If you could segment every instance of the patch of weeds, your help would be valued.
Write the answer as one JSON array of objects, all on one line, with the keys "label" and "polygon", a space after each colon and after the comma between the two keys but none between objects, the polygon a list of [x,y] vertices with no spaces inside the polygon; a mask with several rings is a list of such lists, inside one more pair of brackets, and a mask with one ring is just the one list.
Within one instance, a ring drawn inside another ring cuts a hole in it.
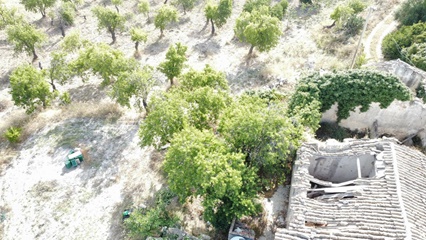
[{"label": "patch of weeds", "polygon": [[139,238],[145,238],[150,236],[157,237],[162,236],[162,229],[165,227],[174,227],[178,225],[179,220],[168,208],[172,201],[172,199],[176,197],[176,195],[168,189],[162,189],[156,193],[155,198],[155,203],[151,206],[147,208],[139,209],[130,214],[132,215],[124,221],[124,225],[127,231],[127,233],[130,237]]},{"label": "patch of weeds", "polygon": [[14,127],[12,126],[7,129],[3,135],[11,144],[15,144],[19,142],[20,140],[21,135],[22,131],[22,128],[18,127]]}]

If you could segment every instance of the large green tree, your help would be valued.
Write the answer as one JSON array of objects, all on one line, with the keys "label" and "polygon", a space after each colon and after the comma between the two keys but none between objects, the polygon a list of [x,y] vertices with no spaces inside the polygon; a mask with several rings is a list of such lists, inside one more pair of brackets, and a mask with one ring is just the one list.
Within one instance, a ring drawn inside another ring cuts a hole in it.
[{"label": "large green tree", "polygon": [[237,20],[236,25],[234,29],[235,35],[242,41],[251,44],[249,55],[252,55],[254,47],[257,47],[261,52],[268,51],[274,47],[278,44],[278,40],[282,33],[280,26],[280,21],[278,18],[270,16],[269,7],[263,6],[258,10],[254,10],[250,12],[243,12]]},{"label": "large green tree", "polygon": [[158,9],[157,14],[155,17],[154,22],[155,28],[159,28],[161,33],[160,37],[164,36],[163,35],[163,32],[167,25],[172,22],[177,22],[179,18],[178,13],[175,7],[167,5],[163,5],[162,7]]},{"label": "large green tree", "polygon": [[134,98],[134,105],[138,110],[144,109],[148,113],[148,105],[147,101],[148,95],[152,89],[157,83],[156,79],[152,75],[153,68],[146,66],[144,67],[139,67],[131,71],[122,72],[114,83],[110,92],[110,96],[114,99],[121,105],[128,107],[130,107],[131,99]]},{"label": "large green tree", "polygon": [[164,162],[163,167],[168,176],[168,182],[171,190],[177,193],[182,201],[191,196],[203,196],[204,216],[206,220],[211,222],[215,227],[219,227],[229,224],[235,216],[237,218],[255,213],[258,209],[255,202],[257,191],[256,184],[256,176],[249,171],[244,164],[244,155],[240,153],[232,153],[224,142],[218,139],[212,132],[207,130],[201,131],[195,128],[190,127],[184,129],[174,136]]},{"label": "large green tree", "polygon": [[29,11],[35,12],[39,12],[41,13],[43,18],[46,16],[46,10],[51,7],[55,5],[56,0],[21,0],[21,4],[23,4],[26,10]]},{"label": "large green tree", "polygon": [[173,80],[180,75],[183,69],[184,65],[184,64],[187,60],[186,55],[187,47],[183,45],[180,43],[176,43],[175,46],[170,46],[166,54],[166,60],[159,65],[158,69],[163,73],[164,73],[172,85],[174,84]]},{"label": "large green tree", "polygon": [[97,45],[92,44],[80,51],[78,57],[70,63],[74,73],[80,76],[85,80],[90,74],[94,74],[100,76],[103,80],[101,84],[103,86],[107,86],[111,84],[116,81],[117,77],[124,72],[131,71],[135,69],[138,64],[133,58],[129,59],[125,57],[123,53],[119,50],[113,48],[106,43],[96,44]]},{"label": "large green tree", "polygon": [[264,179],[281,181],[285,180],[285,172],[290,169],[289,155],[297,149],[302,139],[303,129],[301,125],[295,125],[290,119],[285,116],[286,110],[283,103],[279,101],[271,101],[254,96],[242,95],[240,98],[227,108],[224,112],[219,125],[218,131],[224,138],[231,147],[233,152],[240,152],[245,154],[246,158],[246,164],[251,167],[258,169],[258,175]]},{"label": "large green tree", "polygon": [[211,2],[207,4],[204,11],[205,11],[205,15],[207,19],[207,23],[210,21],[212,27],[211,34],[214,35],[215,31],[215,27],[213,26],[221,27],[226,23],[227,19],[231,16],[232,10],[232,0],[220,0],[218,5],[216,4],[211,3]]},{"label": "large green tree", "polygon": [[121,15],[117,12],[105,7],[98,6],[94,8],[93,7],[92,11],[98,20],[98,30],[105,29],[111,34],[112,39],[112,43],[113,45],[116,41],[116,31],[118,30],[122,30],[124,29],[124,25],[126,20],[124,16]]},{"label": "large green tree", "polygon": [[25,64],[18,67],[13,71],[9,77],[10,81],[12,99],[16,105],[25,108],[27,113],[31,113],[35,111],[39,107],[48,107],[53,96],[50,91],[48,82],[45,79],[45,75],[44,71],[39,70],[28,64]]},{"label": "large green tree", "polygon": [[7,28],[7,41],[14,46],[14,51],[17,53],[25,52],[29,55],[33,54],[33,61],[37,59],[38,57],[36,53],[36,48],[40,46],[47,38],[46,34],[37,29],[29,23],[23,22],[19,22],[19,23],[11,25]]}]

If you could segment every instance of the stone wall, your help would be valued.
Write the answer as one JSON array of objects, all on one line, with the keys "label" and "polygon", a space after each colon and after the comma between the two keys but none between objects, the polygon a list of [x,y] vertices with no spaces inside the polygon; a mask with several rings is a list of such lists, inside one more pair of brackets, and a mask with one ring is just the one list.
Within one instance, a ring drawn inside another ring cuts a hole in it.
[{"label": "stone wall", "polygon": [[370,64],[365,67],[372,68],[377,69],[377,70],[386,72],[391,73],[398,77],[407,87],[414,91],[418,87],[421,82],[426,83],[426,72],[420,69],[414,67],[398,59],[379,63]]},{"label": "stone wall", "polygon": [[[358,108],[350,114],[349,118],[342,120],[339,124],[340,126],[354,130],[364,130],[368,129],[371,133],[372,137],[377,137],[384,134],[389,134],[394,136],[401,141],[402,141],[408,137],[417,136],[421,138],[423,146],[426,146],[426,106],[421,100],[417,100],[409,102],[394,101],[387,109],[381,109],[378,103],[372,103],[368,111],[364,112],[360,112]],[[325,112],[322,117],[321,122],[335,122],[337,119],[337,103],[332,108]]]},{"label": "stone wall", "polygon": [[[417,99],[410,102],[395,101],[387,108],[381,110],[378,103],[373,103],[367,112],[360,112],[358,108],[350,114],[349,118],[341,121],[339,125],[352,130],[364,130],[368,129],[372,138],[385,134],[390,134],[402,141],[410,137],[417,136],[421,138],[423,146],[426,147],[426,105],[421,100]],[[413,95],[415,95],[415,90],[421,83],[426,84],[426,72],[412,66],[398,59],[380,63],[371,64],[367,66],[382,71],[391,73],[395,75],[408,87],[413,91]],[[321,122],[335,122],[337,119],[337,106],[335,103],[332,108],[325,112],[322,117]]]}]

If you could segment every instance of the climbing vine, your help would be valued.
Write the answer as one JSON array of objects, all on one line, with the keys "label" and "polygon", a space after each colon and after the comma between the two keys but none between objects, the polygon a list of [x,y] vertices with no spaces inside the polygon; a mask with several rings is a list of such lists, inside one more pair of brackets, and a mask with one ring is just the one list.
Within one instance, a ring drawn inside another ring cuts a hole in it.
[{"label": "climbing vine", "polygon": [[395,77],[391,75],[369,70],[351,70],[349,71],[337,72],[329,74],[321,75],[317,73],[309,76],[302,79],[298,85],[295,93],[290,101],[289,108],[289,114],[292,116],[299,116],[303,125],[316,129],[321,116],[320,113],[327,111],[334,103],[338,103],[337,121],[348,118],[350,114],[350,111],[354,111],[357,106],[361,106],[360,111],[364,112],[368,110],[371,103],[374,102],[380,103],[380,108],[387,108],[395,99],[403,101],[410,100],[411,94],[408,88]]}]

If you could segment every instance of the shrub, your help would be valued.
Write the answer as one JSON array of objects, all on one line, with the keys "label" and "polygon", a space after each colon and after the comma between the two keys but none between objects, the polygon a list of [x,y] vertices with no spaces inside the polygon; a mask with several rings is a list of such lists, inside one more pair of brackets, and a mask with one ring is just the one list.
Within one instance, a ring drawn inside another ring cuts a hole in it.
[{"label": "shrub", "polygon": [[358,16],[354,14],[355,15],[351,15],[344,26],[345,32],[348,35],[353,36],[358,34],[362,28],[365,20],[361,17]]},{"label": "shrub", "polygon": [[426,71],[426,42],[422,42],[424,43],[416,43],[407,48],[402,49],[403,60],[421,69]]},{"label": "shrub", "polygon": [[395,14],[395,19],[399,21],[401,23],[400,24],[408,26],[408,25],[412,25],[419,22],[426,22],[426,0],[408,0],[403,3],[402,4]]},{"label": "shrub", "polygon": [[22,129],[18,127],[14,127],[12,126],[5,131],[4,136],[10,143],[15,144],[13,143],[18,143],[20,141],[20,137],[21,135]]},{"label": "shrub", "polygon": [[395,59],[399,58],[403,59],[402,53],[402,49],[409,47],[414,43],[420,43],[425,41],[426,37],[426,23],[418,23],[411,26],[404,26],[397,30],[387,35],[384,39],[382,45],[382,50],[383,54],[386,59]]},{"label": "shrub", "polygon": [[247,0],[244,5],[243,7],[243,11],[251,13],[249,12],[251,12],[258,9],[262,6],[270,6],[271,2],[271,0]]}]

